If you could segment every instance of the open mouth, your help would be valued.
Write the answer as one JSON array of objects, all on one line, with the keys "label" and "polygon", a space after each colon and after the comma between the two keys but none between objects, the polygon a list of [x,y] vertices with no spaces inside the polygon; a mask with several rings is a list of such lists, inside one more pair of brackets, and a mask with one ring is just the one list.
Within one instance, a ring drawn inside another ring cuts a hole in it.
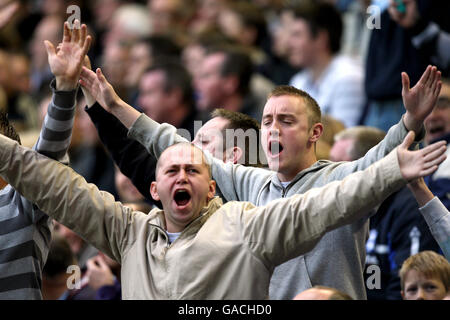
[{"label": "open mouth", "polygon": [[283,150],[283,148],[282,144],[277,141],[273,141],[269,142],[269,152],[272,156],[276,156],[280,154]]},{"label": "open mouth", "polygon": [[191,199],[191,196],[187,190],[181,190],[183,189],[175,191],[174,200],[178,206],[184,206],[188,204]]}]

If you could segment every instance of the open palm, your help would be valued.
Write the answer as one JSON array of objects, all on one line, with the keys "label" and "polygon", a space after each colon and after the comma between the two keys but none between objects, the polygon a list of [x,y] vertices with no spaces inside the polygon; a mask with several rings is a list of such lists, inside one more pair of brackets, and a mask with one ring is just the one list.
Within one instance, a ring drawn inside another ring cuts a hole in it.
[{"label": "open palm", "polygon": [[45,40],[45,44],[47,49],[49,66],[57,81],[60,80],[76,84],[78,80],[85,55],[89,49],[91,41],[91,37],[86,35],[87,33],[87,28],[84,24],[80,27],[76,24],[80,24],[76,20],[74,29],[70,30],[67,22],[64,23],[64,32],[63,41],[58,46],[58,50],[56,50],[51,42]]},{"label": "open palm", "polygon": [[111,108],[121,100],[118,96],[109,82],[107,81],[100,68],[97,68],[95,73],[91,70],[83,66],[80,77],[80,82],[84,89],[86,91],[107,111],[111,112]]},{"label": "open palm", "polygon": [[441,73],[436,67],[428,66],[420,79],[414,87],[410,89],[410,81],[408,76],[404,71],[402,74],[402,95],[404,104],[407,111],[416,121],[423,122],[427,116],[431,113],[437,101],[442,84],[441,79]]}]

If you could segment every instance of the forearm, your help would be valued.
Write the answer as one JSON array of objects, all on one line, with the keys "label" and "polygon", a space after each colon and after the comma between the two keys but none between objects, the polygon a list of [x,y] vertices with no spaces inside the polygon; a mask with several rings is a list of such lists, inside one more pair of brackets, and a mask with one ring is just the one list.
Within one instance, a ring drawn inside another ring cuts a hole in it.
[{"label": "forearm", "polygon": [[149,192],[151,182],[155,180],[156,158],[151,156],[144,147],[138,142],[127,137],[128,131],[126,127],[116,118],[97,103],[90,108],[85,109],[97,129],[100,139],[111,155],[114,161],[124,175],[125,174],[130,179],[136,187],[145,197],[153,202]]},{"label": "forearm", "polygon": [[59,90],[56,85],[56,81],[55,80],[51,82],[50,87],[53,93],[51,102],[49,104],[48,109],[43,124],[38,141],[34,147],[36,151],[61,162],[65,157],[70,144],[74,119],[76,108],[76,102],[77,88],[67,91]]},{"label": "forearm", "polygon": [[408,184],[409,189],[410,189],[419,205],[419,207],[423,207],[423,206],[434,198],[434,196],[425,183],[423,179],[419,179],[417,180],[412,182]]},{"label": "forearm", "polygon": [[271,203],[261,209],[267,221],[261,225],[256,215],[248,215],[248,224],[247,235],[250,242],[256,245],[263,243],[275,256],[275,262],[280,263],[311,250],[325,233],[341,226],[355,222],[364,217],[367,211],[379,204],[388,196],[406,184],[399,169],[396,149],[388,155],[388,156],[365,170],[353,174],[340,181],[334,181],[320,188],[314,188],[303,194]]},{"label": "forearm", "polygon": [[117,99],[110,107],[111,113],[128,129],[132,128],[131,127],[135,122],[141,115],[141,113],[121,99]]},{"label": "forearm", "polygon": [[[372,164],[380,160],[401,144],[408,133],[408,131],[402,119],[397,124],[391,127],[383,140],[365,154],[362,158],[339,165],[333,172],[333,176],[330,176],[330,180],[341,179],[351,173],[359,170],[363,170],[367,168]],[[417,149],[419,140],[423,139],[425,133],[421,131],[421,135],[417,136],[411,148]]]},{"label": "forearm", "polygon": [[419,209],[426,222],[430,229],[431,233],[436,240],[443,251],[446,258],[450,261],[450,213],[442,203],[436,196],[424,206]]}]

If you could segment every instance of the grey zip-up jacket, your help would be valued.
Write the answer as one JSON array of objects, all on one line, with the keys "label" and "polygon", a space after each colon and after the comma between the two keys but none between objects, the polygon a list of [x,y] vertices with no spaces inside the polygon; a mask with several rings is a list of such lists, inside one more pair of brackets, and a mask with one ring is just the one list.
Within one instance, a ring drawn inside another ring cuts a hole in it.
[{"label": "grey zip-up jacket", "polygon": [[4,136],[0,136],[0,174],[23,195],[52,217],[76,232],[93,245],[121,263],[122,295],[124,299],[262,299],[267,298],[270,278],[275,266],[311,250],[327,231],[360,219],[368,209],[406,184],[399,169],[396,149],[387,157],[364,171],[356,173],[341,181],[337,181],[322,188],[315,188],[302,195],[297,195],[287,199],[280,199],[262,207],[255,207],[252,203],[233,201],[223,205],[218,196],[202,209],[199,217],[190,223],[173,243],[169,244],[164,222],[164,212],[154,208],[148,215],[134,211],[115,201],[113,195],[102,191],[66,166],[21,146]]},{"label": "grey zip-up jacket", "polygon": [[[358,221],[338,229],[325,235],[312,251],[305,255],[298,257],[279,266],[275,269],[271,281],[269,294],[271,299],[291,299],[298,293],[315,285],[322,285],[336,288],[348,294],[355,299],[366,299],[363,275],[365,262],[365,244],[369,233],[368,217],[375,212],[368,209]],[[331,181],[340,180],[352,173],[366,168],[371,164],[381,159],[401,143],[408,132],[401,119],[398,124],[391,128],[382,142],[373,148],[361,159],[350,162],[342,162],[318,161],[310,167],[298,173],[287,187],[283,188],[275,172],[259,168],[248,167],[223,162],[212,157],[209,153],[205,152],[212,165],[213,177],[226,200],[248,201],[258,206],[264,205],[273,200],[303,193],[312,188],[323,186]],[[176,130],[173,126],[166,124],[160,124],[142,114],[130,128],[128,136],[138,141],[145,146],[150,153],[158,158],[167,147],[177,142],[187,141],[181,137],[176,135]],[[415,141],[420,141],[424,134],[423,128],[421,133]]]}]

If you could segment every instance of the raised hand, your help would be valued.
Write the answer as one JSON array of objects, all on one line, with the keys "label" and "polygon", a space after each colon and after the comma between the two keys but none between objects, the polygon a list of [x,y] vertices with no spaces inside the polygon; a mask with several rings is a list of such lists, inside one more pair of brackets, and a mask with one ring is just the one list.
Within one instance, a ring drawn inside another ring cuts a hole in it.
[{"label": "raised hand", "polygon": [[126,103],[118,96],[109,82],[107,81],[100,68],[97,68],[95,73],[91,70],[85,67],[83,67],[81,72],[79,81],[83,88],[106,110],[115,116],[129,129],[132,125],[141,114],[141,113]]},{"label": "raised hand", "polygon": [[49,40],[44,41],[47,51],[50,68],[56,79],[56,85],[58,90],[73,90],[77,85],[85,55],[88,51],[92,40],[91,36],[87,35],[87,28],[84,23],[80,28],[78,20],[75,20],[74,27],[71,31],[67,22],[64,23],[64,32],[63,41],[58,46],[58,50],[56,50],[53,44]]},{"label": "raised hand", "polygon": [[410,131],[402,143],[397,149],[397,154],[401,173],[405,180],[409,181],[432,174],[437,169],[439,164],[443,162],[446,158],[445,152],[446,150],[446,141],[440,141],[419,150],[413,151],[408,150],[414,140],[415,136],[414,132]]},{"label": "raised hand", "polygon": [[[85,98],[86,103],[88,107],[90,107],[94,105],[96,101],[96,100],[91,94],[88,90],[88,89],[83,86],[81,86],[82,91]],[[86,55],[84,59],[83,66],[84,67],[85,67],[89,70],[91,70],[91,63],[89,57]]]},{"label": "raised hand", "polygon": [[436,103],[442,86],[441,77],[441,73],[436,67],[428,66],[420,79],[414,87],[410,89],[410,83],[409,76],[404,72],[402,72],[402,92],[403,102],[407,111],[404,118],[405,125],[409,130],[413,130],[417,133],[419,133],[425,119],[432,111]]},{"label": "raised hand", "polygon": [[100,68],[97,68],[95,73],[91,70],[83,66],[80,76],[80,83],[85,90],[82,92],[87,92],[94,99],[104,108],[111,113],[111,108],[118,104],[121,99],[115,92],[114,89],[108,81],[107,81]]}]

